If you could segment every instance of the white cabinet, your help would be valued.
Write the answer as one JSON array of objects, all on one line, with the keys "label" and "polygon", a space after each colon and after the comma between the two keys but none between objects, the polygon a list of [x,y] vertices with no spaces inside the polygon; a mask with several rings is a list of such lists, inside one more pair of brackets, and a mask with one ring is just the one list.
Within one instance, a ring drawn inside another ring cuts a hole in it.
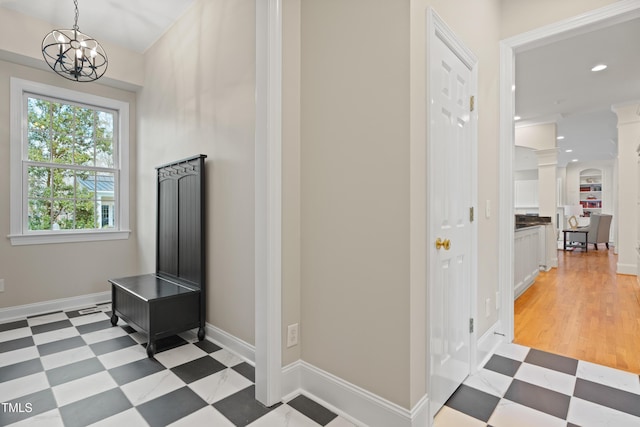
[{"label": "white cabinet", "polygon": [[514,258],[514,298],[519,297],[527,288],[533,284],[538,274],[541,263],[541,259],[544,255],[546,246],[545,241],[545,226],[532,226],[515,231]]},{"label": "white cabinet", "polygon": [[545,269],[547,265],[547,257],[546,234],[546,226],[539,226],[538,233],[538,251],[537,264],[538,270]]}]

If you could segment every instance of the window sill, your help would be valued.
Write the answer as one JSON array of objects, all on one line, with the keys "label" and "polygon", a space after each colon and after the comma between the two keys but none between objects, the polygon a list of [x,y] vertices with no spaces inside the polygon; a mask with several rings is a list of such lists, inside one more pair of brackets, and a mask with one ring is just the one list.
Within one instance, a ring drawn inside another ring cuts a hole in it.
[{"label": "window sill", "polygon": [[55,232],[20,234],[14,234],[6,236],[10,239],[12,246],[49,244],[62,243],[87,242],[97,241],[118,240],[128,239],[131,230],[120,230],[118,231],[77,231]]}]

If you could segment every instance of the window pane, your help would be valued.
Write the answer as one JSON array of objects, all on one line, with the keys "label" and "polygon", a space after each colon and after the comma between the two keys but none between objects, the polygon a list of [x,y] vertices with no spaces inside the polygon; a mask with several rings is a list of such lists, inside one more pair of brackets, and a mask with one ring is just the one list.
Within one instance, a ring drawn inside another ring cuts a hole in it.
[{"label": "window pane", "polygon": [[72,199],[74,196],[74,175],[73,171],[62,169],[53,169],[53,198],[59,198]]},{"label": "window pane", "polygon": [[95,152],[93,140],[90,138],[77,138],[76,141],[74,155],[74,163],[78,165],[89,166],[95,166]]},{"label": "window pane", "polygon": [[44,167],[35,167],[33,166],[28,168],[28,192],[29,198],[51,198],[51,187],[50,183],[52,178],[51,174],[52,172],[50,168]]},{"label": "window pane", "polygon": [[51,229],[51,202],[48,200],[29,200],[28,207],[28,224],[29,230],[47,230]]},{"label": "window pane", "polygon": [[114,137],[114,115],[111,113],[100,111],[96,113],[97,119],[95,139],[96,151],[96,165],[100,167],[107,167],[111,168],[115,166],[113,157]]},{"label": "window pane", "polygon": [[32,130],[31,128],[28,133],[29,142],[28,151],[28,156],[29,160],[44,162],[51,162],[51,153],[49,139],[49,133],[47,129],[42,130],[38,129]]},{"label": "window pane", "polygon": [[52,217],[53,221],[52,228],[54,230],[65,230],[74,228],[74,217],[75,219],[74,210],[74,201],[70,200],[55,200],[53,203]]},{"label": "window pane", "polygon": [[76,171],[76,199],[89,199],[93,200],[96,186],[96,175],[94,172],[84,171]]},{"label": "window pane", "polygon": [[115,166],[113,152],[113,141],[101,139],[96,139],[96,167],[112,168],[116,167]]},{"label": "window pane", "polygon": [[95,204],[93,200],[79,200],[76,202],[75,217],[75,229],[90,229],[97,228],[96,217],[96,208]]},{"label": "window pane", "polygon": [[73,106],[59,103],[51,103],[51,115],[52,139],[51,143],[52,147],[52,162],[59,163],[72,164],[73,160],[75,115]]},{"label": "window pane", "polygon": [[114,181],[115,181],[113,173],[101,173],[103,172],[97,174],[97,190],[99,198],[105,200],[113,200],[114,196]]},{"label": "window pane", "polygon": [[51,156],[50,137],[49,102],[43,100],[32,98],[28,98],[27,106],[28,110],[28,160],[50,162]]},{"label": "window pane", "polygon": [[114,226],[115,215],[113,213],[113,207],[115,203],[115,174],[111,173],[99,173],[96,177],[96,198],[101,207],[101,216],[100,225],[102,228]]},{"label": "window pane", "polygon": [[94,122],[96,115],[96,111],[86,108],[75,107],[76,118],[75,129],[76,145],[74,155],[74,163],[79,165],[94,166],[95,164],[94,135]]}]

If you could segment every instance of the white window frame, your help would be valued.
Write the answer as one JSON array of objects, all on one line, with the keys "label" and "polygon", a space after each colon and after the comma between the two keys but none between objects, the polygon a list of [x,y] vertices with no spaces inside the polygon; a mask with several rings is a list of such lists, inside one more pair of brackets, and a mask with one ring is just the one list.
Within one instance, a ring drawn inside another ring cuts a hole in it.
[{"label": "white window frame", "polygon": [[[130,233],[129,224],[129,103],[95,95],[12,77],[10,81],[10,233],[8,237],[13,245],[23,245],[127,239]],[[27,188],[23,173],[27,150],[24,149],[26,138],[27,123],[24,93],[37,95],[114,110],[118,112],[117,136],[118,146],[114,147],[119,179],[115,180],[118,214],[118,229],[69,230],[48,230],[30,231],[27,226],[26,209]]]}]

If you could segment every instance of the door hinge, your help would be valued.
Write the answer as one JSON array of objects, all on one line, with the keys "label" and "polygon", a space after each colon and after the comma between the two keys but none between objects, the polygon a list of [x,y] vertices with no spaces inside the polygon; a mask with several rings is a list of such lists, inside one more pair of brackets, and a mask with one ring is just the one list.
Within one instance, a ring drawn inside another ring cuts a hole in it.
[{"label": "door hinge", "polygon": [[472,112],[474,111],[475,103],[475,96],[471,96],[470,99],[470,111]]},{"label": "door hinge", "polygon": [[469,210],[469,221],[472,222],[474,221],[474,207],[470,207]]},{"label": "door hinge", "polygon": [[472,333],[474,332],[474,319],[472,318],[470,318],[469,323],[469,332]]}]

